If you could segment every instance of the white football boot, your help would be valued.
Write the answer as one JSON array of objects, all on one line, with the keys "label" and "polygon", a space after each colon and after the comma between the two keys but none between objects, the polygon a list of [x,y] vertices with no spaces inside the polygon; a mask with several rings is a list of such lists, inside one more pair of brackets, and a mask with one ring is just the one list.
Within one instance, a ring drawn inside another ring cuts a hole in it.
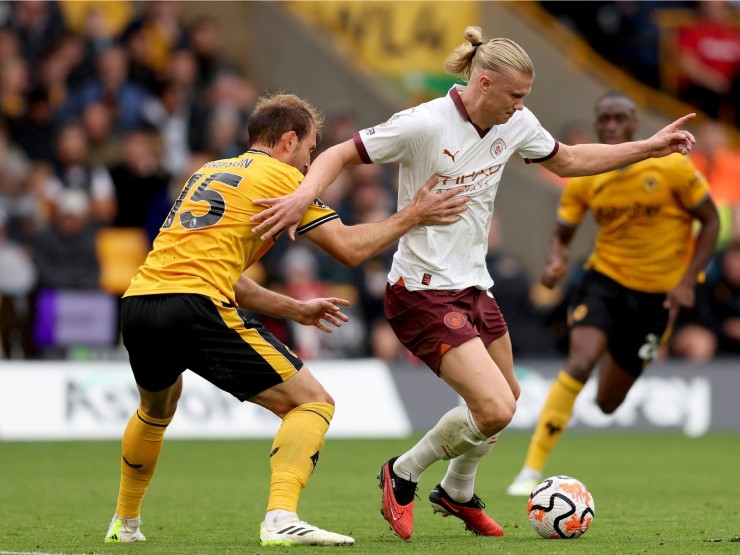
[{"label": "white football boot", "polygon": [[145,536],[140,532],[141,518],[131,519],[126,519],[114,514],[104,541],[107,543],[126,543],[142,541],[146,540]]},{"label": "white football boot", "polygon": [[260,541],[262,547],[273,546],[311,545],[332,546],[349,546],[354,544],[355,540],[351,537],[324,530],[315,526],[313,526],[304,521],[298,520],[278,525],[274,528],[268,528],[266,522],[262,522],[260,526]]}]

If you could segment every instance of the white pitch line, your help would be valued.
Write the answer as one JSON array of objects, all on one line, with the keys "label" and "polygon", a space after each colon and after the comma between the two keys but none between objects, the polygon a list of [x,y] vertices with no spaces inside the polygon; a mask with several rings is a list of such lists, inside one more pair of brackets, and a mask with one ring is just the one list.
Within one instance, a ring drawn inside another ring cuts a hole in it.
[{"label": "white pitch line", "polygon": [[0,555],[100,555],[95,553],[89,554],[82,554],[60,553],[36,552],[32,552],[24,551],[20,552],[16,551],[0,551]]}]

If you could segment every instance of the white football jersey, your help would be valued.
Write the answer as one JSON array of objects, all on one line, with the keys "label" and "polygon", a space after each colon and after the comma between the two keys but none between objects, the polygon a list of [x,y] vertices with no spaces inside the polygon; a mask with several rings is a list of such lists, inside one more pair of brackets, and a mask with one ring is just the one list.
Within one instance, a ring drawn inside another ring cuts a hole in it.
[{"label": "white football jersey", "polygon": [[401,238],[388,278],[391,284],[402,278],[408,290],[460,290],[470,287],[487,289],[494,284],[485,264],[489,231],[494,210],[494,201],[505,163],[517,151],[528,163],[544,161],[556,154],[559,145],[527,108],[516,112],[507,123],[483,130],[472,123],[459,95],[458,86],[453,86],[448,95],[395,114],[387,122],[355,133],[354,140],[363,161],[367,163],[400,163],[398,209],[406,207],[420,188],[435,174],[440,178],[435,191],[464,186],[464,195],[470,198],[461,220],[451,225],[415,226]]}]

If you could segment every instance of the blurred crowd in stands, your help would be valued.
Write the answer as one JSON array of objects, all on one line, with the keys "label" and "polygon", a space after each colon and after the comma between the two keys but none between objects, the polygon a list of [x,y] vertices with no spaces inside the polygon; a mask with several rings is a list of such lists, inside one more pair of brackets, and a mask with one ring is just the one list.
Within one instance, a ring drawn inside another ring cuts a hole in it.
[{"label": "blurred crowd in stands", "polygon": [[[0,358],[125,357],[117,327],[117,302],[187,178],[206,161],[239,155],[248,142],[245,123],[262,89],[223,56],[216,22],[205,17],[185,24],[179,2],[61,2],[5,2],[0,7]],[[390,362],[409,359],[383,315],[383,295],[392,249],[355,269],[343,267],[306,243],[282,239],[249,274],[255,281],[298,298],[335,295],[351,299],[351,322],[330,335],[289,322],[259,317],[269,329],[306,359],[376,356]],[[740,352],[740,267],[740,151],[730,146],[720,124],[703,127],[695,162],[707,175],[724,213],[724,240],[700,292],[696,311],[685,316],[670,352],[696,361],[710,359],[718,353]],[[536,286],[517,255],[501,250],[501,229],[494,220],[490,237],[489,269],[495,281],[495,293],[509,324],[516,356],[554,356],[566,352],[565,309],[569,288],[552,294]],[[322,199],[349,224],[381,220],[396,210],[395,168],[367,165],[344,172]],[[559,14],[577,26],[583,10],[595,12],[606,30],[626,38],[625,24],[646,25],[641,2],[560,2],[544,4],[575,5]],[[328,114],[320,150],[350,137],[357,127],[350,109]],[[657,70],[649,52],[634,46],[645,58],[632,71],[643,76]],[[575,126],[558,137],[565,142],[585,141],[590,132]],[[719,91],[723,103],[733,89],[740,52],[740,39],[732,76]],[[732,103],[716,108],[717,121],[737,115]],[[585,34],[597,49],[608,41]]]},{"label": "blurred crowd in stands", "polygon": [[540,2],[541,6],[582,37],[599,54],[646,85],[665,92],[694,106],[713,119],[737,127],[740,122],[740,4],[723,0],[700,1],[664,0],[638,1],[566,1]]}]

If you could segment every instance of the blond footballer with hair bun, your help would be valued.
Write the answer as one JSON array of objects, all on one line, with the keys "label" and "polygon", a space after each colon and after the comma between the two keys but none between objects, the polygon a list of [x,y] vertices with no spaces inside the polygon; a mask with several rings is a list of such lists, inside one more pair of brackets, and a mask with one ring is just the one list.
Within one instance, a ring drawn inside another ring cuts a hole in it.
[{"label": "blond footballer with hair bun", "polygon": [[534,67],[527,53],[514,41],[504,38],[494,38],[483,41],[481,27],[468,26],[465,31],[465,37],[468,43],[464,43],[455,49],[447,58],[445,62],[445,69],[448,73],[460,77],[465,83],[470,80],[472,71],[476,68],[485,69],[500,73],[504,73],[512,71],[534,78]]},{"label": "blond footballer with hair bun", "polygon": [[484,505],[473,489],[480,460],[490,452],[499,435],[512,419],[519,394],[508,327],[495,299],[496,289],[486,266],[487,242],[497,193],[507,161],[516,154],[528,163],[539,163],[560,177],[594,175],[648,159],[690,151],[694,137],[680,128],[693,114],[680,118],[646,140],[614,144],[565,145],[555,140],[525,104],[536,74],[531,59],[520,45],[507,38],[484,39],[480,27],[466,27],[465,41],[446,58],[445,69],[465,82],[451,87],[447,95],[396,113],[386,123],[356,132],[352,139],[330,148],[317,157],[301,186],[293,195],[258,200],[270,207],[255,217],[255,232],[266,236],[287,227],[291,235],[307,208],[346,166],[364,163],[399,164],[398,208],[405,208],[427,178],[438,176],[436,191],[442,192],[461,187],[468,204],[459,221],[448,226],[429,225],[411,228],[400,240],[389,271],[385,294],[385,314],[400,341],[465,401],[447,412],[421,440],[399,456],[391,457],[380,467],[383,515],[396,534],[405,540],[412,536],[415,491],[421,475],[438,460],[450,460],[443,477],[428,497],[435,510],[461,519],[468,528],[481,535],[501,536],[504,529],[484,511]]}]

